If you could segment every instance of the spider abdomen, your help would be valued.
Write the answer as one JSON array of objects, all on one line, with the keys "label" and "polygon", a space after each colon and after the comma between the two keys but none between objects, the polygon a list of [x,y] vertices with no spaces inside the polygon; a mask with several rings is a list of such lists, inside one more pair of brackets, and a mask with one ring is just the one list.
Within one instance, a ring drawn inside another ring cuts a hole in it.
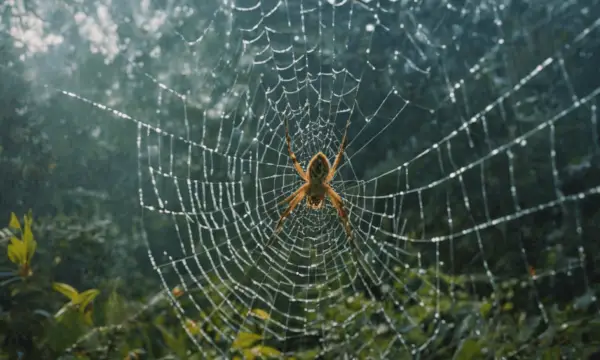
[{"label": "spider abdomen", "polygon": [[326,190],[322,183],[315,183],[311,184],[307,192],[306,202],[308,206],[314,209],[320,209],[324,201]]},{"label": "spider abdomen", "polygon": [[322,207],[326,191],[324,184],[330,170],[330,166],[327,157],[322,152],[318,152],[311,160],[308,166],[307,171],[309,186],[306,193],[308,206],[314,209],[318,209]]}]

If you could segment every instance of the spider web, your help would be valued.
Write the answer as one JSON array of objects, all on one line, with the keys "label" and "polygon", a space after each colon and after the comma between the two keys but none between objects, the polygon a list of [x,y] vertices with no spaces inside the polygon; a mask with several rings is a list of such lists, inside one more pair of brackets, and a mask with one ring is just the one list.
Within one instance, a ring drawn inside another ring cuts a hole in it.
[{"label": "spider web", "polygon": [[[173,232],[148,237],[149,257],[167,291],[181,286],[184,295],[169,297],[187,332],[204,355],[224,354],[240,332],[251,331],[257,320],[251,309],[262,309],[269,317],[261,323],[265,336],[284,345],[347,330],[345,338],[321,338],[321,355],[359,352],[387,336],[376,358],[426,351],[452,323],[443,317],[443,299],[456,299],[458,288],[467,288],[474,296],[500,296],[504,280],[517,280],[547,327],[554,323],[547,310],[553,299],[539,295],[542,287],[565,276],[591,292],[585,226],[594,196],[599,191],[597,114],[600,9],[598,1],[526,1],[226,0],[197,2],[141,3],[133,26],[152,34],[144,61],[133,60],[131,42],[105,55],[126,57],[122,71],[155,87],[153,115],[136,116],[69,91],[62,92],[137,124],[139,198],[147,226],[168,221]],[[332,186],[344,199],[358,249],[351,247],[335,209],[328,203],[320,211],[298,205],[271,247],[265,246],[284,207],[277,204],[303,184],[287,154],[283,119],[289,120],[293,149],[303,167],[320,150],[333,162],[347,121],[349,144]],[[323,319],[330,306],[352,302],[361,294],[381,301],[363,303],[340,322]],[[411,336],[409,329],[422,327],[414,308],[434,313],[422,337]],[[161,61],[166,48],[178,55],[166,72]],[[561,259],[547,264],[539,255],[559,251]],[[185,319],[199,318],[199,335],[190,331]],[[413,285],[415,279],[428,284],[426,293]],[[365,325],[382,332],[355,331]],[[466,281],[446,279],[450,274]],[[97,7],[111,9],[110,2]]]}]

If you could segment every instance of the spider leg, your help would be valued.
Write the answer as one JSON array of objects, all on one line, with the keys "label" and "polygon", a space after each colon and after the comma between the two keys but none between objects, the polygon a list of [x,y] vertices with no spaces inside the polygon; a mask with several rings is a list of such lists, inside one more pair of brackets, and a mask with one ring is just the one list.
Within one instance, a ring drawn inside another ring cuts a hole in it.
[{"label": "spider leg", "polygon": [[286,210],[282,213],[274,231],[274,235],[279,233],[283,226],[284,221],[295,208],[304,198],[306,194],[305,188],[306,189],[308,184],[305,184],[294,193],[296,194],[294,198],[290,199],[289,204]]},{"label": "spider leg", "polygon": [[364,262],[360,256],[359,249],[352,234],[352,231],[348,217],[348,213],[344,209],[343,201],[340,195],[335,192],[329,185],[325,184],[327,193],[333,205],[338,211],[338,215],[343,224],[350,244],[352,257],[359,267],[363,269],[367,275],[367,277],[372,280],[374,284],[379,284],[378,278],[372,271],[368,265]]},{"label": "spider leg", "polygon": [[348,217],[348,215],[344,208],[343,201],[340,195],[335,192],[330,186],[325,184],[327,193],[333,205],[337,210],[340,218],[347,234],[348,238],[352,238],[352,231]]},{"label": "spider leg", "polygon": [[300,192],[305,191],[308,186],[308,183],[306,183],[300,187],[293,193],[285,199],[279,202],[278,205],[281,205],[285,203],[288,203],[294,199]]},{"label": "spider leg", "polygon": [[284,118],[285,130],[286,141],[289,155],[291,159],[296,170],[302,179],[306,180],[306,175],[297,159],[297,158],[291,147],[291,138],[289,134],[288,127],[288,123],[287,118]]},{"label": "spider leg", "polygon": [[338,166],[340,165],[346,145],[347,139],[347,131],[350,124],[350,122],[348,119],[342,140],[340,144],[340,148],[337,155],[335,160],[324,182],[328,182],[332,180],[335,175]]}]

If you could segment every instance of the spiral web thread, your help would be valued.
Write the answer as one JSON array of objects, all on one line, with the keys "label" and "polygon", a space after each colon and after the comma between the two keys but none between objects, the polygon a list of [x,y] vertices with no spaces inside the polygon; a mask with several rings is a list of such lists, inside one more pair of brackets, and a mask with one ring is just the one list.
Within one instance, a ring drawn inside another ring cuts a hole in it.
[{"label": "spiral web thread", "polygon": [[[193,92],[171,79],[159,78],[132,64],[156,89],[156,116],[139,119],[73,93],[66,93],[138,124],[140,200],[148,224],[157,221],[171,221],[174,234],[148,239],[150,257],[167,291],[181,286],[184,295],[169,297],[191,338],[207,357],[210,350],[223,353],[240,332],[251,331],[257,320],[248,310],[261,309],[269,315],[261,324],[265,337],[283,343],[364,325],[381,330],[378,334],[353,332],[341,339],[321,339],[321,353],[360,352],[384,334],[390,340],[372,357],[386,358],[397,352],[416,353],[427,349],[449,324],[441,315],[441,298],[455,299],[456,284],[441,274],[464,276],[474,293],[501,293],[500,282],[518,278],[545,323],[549,325],[548,302],[538,296],[539,283],[567,275],[590,290],[580,204],[600,191],[598,181],[574,188],[566,186],[577,167],[593,166],[593,156],[598,150],[597,97],[600,92],[600,77],[592,64],[599,56],[600,14],[598,1],[552,1],[542,4],[508,1],[395,1],[227,0],[196,5],[174,2],[166,10],[150,3],[148,12],[163,13],[167,19],[159,31],[174,42],[175,51],[181,52],[181,76],[187,84],[198,84]],[[302,184],[287,154],[283,121],[288,118],[293,149],[303,167],[320,150],[333,162],[345,124],[350,119],[348,147],[332,186],[344,199],[358,248],[353,254],[336,211],[328,202],[320,211],[298,206],[271,247],[264,248],[284,207],[276,205]],[[571,215],[567,230],[576,234],[569,244],[549,241],[539,245],[551,251],[560,245],[566,261],[543,265],[527,254],[531,246],[506,229],[529,227],[535,215],[560,212]],[[322,319],[330,306],[351,301],[360,293],[382,301],[368,302],[340,323]],[[408,326],[421,326],[407,303],[435,313],[425,338],[406,336]],[[494,260],[501,241],[521,257],[507,265]],[[175,100],[179,116],[167,121],[160,110]],[[430,293],[423,294],[409,283],[414,276],[429,284]],[[471,264],[456,263],[457,250],[473,254]],[[199,334],[189,330],[186,319],[198,319]],[[498,237],[499,228],[509,232],[508,240]]]}]

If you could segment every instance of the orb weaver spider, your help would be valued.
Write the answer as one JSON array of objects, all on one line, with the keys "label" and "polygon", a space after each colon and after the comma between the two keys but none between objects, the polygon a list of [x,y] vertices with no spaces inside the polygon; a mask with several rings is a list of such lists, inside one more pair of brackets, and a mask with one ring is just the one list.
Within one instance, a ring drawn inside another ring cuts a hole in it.
[{"label": "orb weaver spider", "polygon": [[[347,122],[338,153],[332,166],[323,152],[319,152],[313,156],[309,163],[305,173],[291,148],[291,138],[289,134],[287,119],[284,119],[286,140],[288,152],[297,174],[306,182],[284,200],[278,203],[279,205],[288,204],[287,208],[281,215],[276,225],[271,237],[260,250],[260,254],[248,269],[244,271],[245,275],[241,283],[246,283],[250,277],[251,273],[260,263],[265,254],[265,250],[271,247],[277,237],[278,233],[282,230],[284,221],[305,197],[307,201],[307,206],[316,209],[320,209],[324,205],[325,196],[328,196],[332,204],[336,209],[352,248],[352,255],[360,266],[368,271],[368,268],[360,258],[355,253],[357,247],[354,241],[348,215],[344,207],[342,197],[333,190],[329,184],[334,177],[337,169],[341,163],[347,140],[347,131],[351,121]],[[224,303],[231,293],[231,292],[224,296]]]},{"label": "orb weaver spider", "polygon": [[335,192],[329,184],[334,177],[342,159],[346,144],[347,136],[347,132],[350,122],[348,121],[341,141],[339,150],[332,166],[323,152],[319,152],[313,156],[309,163],[305,172],[298,161],[296,156],[292,150],[287,118],[285,121],[285,133],[288,152],[296,171],[300,177],[306,182],[301,186],[287,198],[279,203],[279,205],[288,203],[287,209],[282,213],[274,231],[274,236],[282,230],[284,221],[305,197],[307,201],[307,206],[316,209],[320,209],[323,205],[326,194],[335,208],[347,234],[348,238],[352,238],[352,233],[347,212],[345,211],[343,201],[340,195]]}]

